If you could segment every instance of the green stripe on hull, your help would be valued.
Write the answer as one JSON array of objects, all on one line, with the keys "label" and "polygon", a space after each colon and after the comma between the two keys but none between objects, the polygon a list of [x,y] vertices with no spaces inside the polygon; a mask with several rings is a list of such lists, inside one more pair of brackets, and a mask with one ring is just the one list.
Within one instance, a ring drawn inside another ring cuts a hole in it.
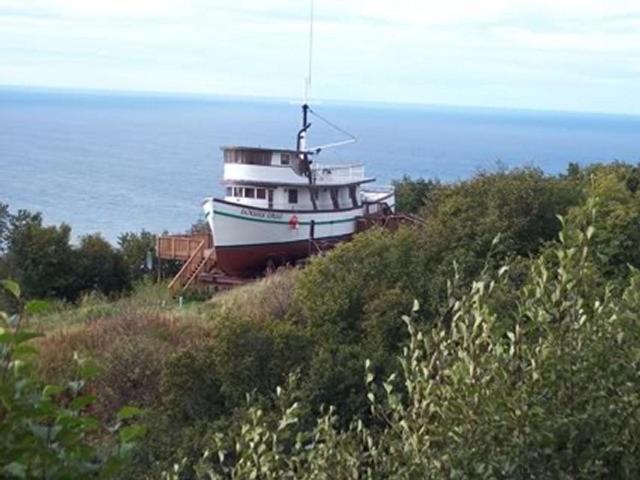
[{"label": "green stripe on hull", "polygon": [[[263,223],[280,224],[289,225],[289,221],[273,220],[239,215],[226,212],[218,211],[214,211],[214,215],[220,215],[239,219],[249,221],[259,222]],[[324,221],[315,221],[315,225],[323,225],[343,223],[356,221],[357,217],[352,217],[352,218],[336,220]],[[311,225],[311,221],[300,221],[297,225]]]}]

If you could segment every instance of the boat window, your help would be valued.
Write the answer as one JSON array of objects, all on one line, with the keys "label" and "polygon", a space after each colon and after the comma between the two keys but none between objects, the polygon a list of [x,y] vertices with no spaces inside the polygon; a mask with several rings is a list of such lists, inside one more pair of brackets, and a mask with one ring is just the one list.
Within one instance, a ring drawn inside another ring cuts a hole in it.
[{"label": "boat window", "polygon": [[234,196],[237,197],[242,197],[242,187],[234,187]]},{"label": "boat window", "polygon": [[294,204],[298,203],[298,190],[296,189],[289,189],[288,192],[288,197],[289,203]]},{"label": "boat window", "polygon": [[286,153],[281,153],[281,164],[284,165],[289,165],[290,163],[290,154]]},{"label": "boat window", "polygon": [[255,189],[253,188],[245,188],[244,191],[244,196],[247,198],[255,198]]},{"label": "boat window", "polygon": [[224,159],[225,163],[235,163],[257,165],[271,165],[271,157],[272,153],[271,151],[253,150],[225,150],[224,155]]},{"label": "boat window", "polygon": [[232,187],[226,187],[226,196],[231,196],[233,195],[233,191]]},{"label": "boat window", "polygon": [[256,189],[256,198],[261,199],[265,199],[266,197],[266,190],[263,188],[260,188]]}]

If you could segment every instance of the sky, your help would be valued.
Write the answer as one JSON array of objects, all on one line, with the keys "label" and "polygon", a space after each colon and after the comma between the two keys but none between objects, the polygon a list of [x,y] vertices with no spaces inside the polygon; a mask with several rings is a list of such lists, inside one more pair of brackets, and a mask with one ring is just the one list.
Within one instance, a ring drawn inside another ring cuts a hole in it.
[{"label": "sky", "polygon": [[[315,0],[312,100],[340,100],[602,112],[640,114],[640,0]],[[0,0],[0,85],[196,93],[301,99],[307,70],[309,0]]]}]

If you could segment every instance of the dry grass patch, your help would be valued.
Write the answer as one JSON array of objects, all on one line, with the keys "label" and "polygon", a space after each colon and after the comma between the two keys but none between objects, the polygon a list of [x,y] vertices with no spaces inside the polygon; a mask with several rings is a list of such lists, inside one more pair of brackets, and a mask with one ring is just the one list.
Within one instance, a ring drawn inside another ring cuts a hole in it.
[{"label": "dry grass patch", "polygon": [[76,373],[73,359],[75,351],[82,357],[95,359],[101,371],[90,387],[100,400],[98,416],[110,421],[116,411],[124,405],[151,407],[157,406],[160,399],[160,385],[166,360],[175,353],[211,341],[213,333],[210,325],[196,319],[180,318],[166,314],[130,313],[118,317],[104,318],[81,325],[54,330],[38,341],[39,355],[39,372],[46,381],[61,382],[73,379]]},{"label": "dry grass patch", "polygon": [[284,319],[294,321],[300,318],[300,309],[294,297],[294,291],[295,285],[301,273],[301,269],[293,268],[283,268],[264,278],[244,286],[238,287],[228,291],[217,294],[214,298],[197,309],[207,317],[232,318],[241,318],[253,321],[260,324],[268,321]]}]

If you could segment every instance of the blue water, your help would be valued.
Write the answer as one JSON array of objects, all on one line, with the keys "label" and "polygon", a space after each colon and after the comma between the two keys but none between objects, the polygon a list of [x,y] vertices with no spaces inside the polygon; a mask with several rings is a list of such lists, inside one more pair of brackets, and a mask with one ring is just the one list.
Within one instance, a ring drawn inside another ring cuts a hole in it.
[{"label": "blue water", "polygon": [[[0,202],[8,203],[12,209],[25,208],[44,212],[46,223],[69,222],[75,235],[101,231],[111,241],[124,231],[183,231],[201,217],[200,199],[221,192],[218,182],[222,167],[219,145],[233,144],[293,147],[299,123],[299,106],[284,102],[198,97],[145,96],[10,90],[0,90]],[[550,173],[563,172],[571,161],[585,164],[596,161],[640,161],[640,117],[482,109],[364,105],[341,105],[329,103],[317,105],[316,110],[358,137],[358,143],[322,153],[321,161],[364,161],[368,172],[384,184],[405,174],[449,181],[467,178],[480,169],[496,169],[498,164],[506,166],[537,166]],[[320,144],[344,138],[316,119],[311,131],[311,144]]]}]

